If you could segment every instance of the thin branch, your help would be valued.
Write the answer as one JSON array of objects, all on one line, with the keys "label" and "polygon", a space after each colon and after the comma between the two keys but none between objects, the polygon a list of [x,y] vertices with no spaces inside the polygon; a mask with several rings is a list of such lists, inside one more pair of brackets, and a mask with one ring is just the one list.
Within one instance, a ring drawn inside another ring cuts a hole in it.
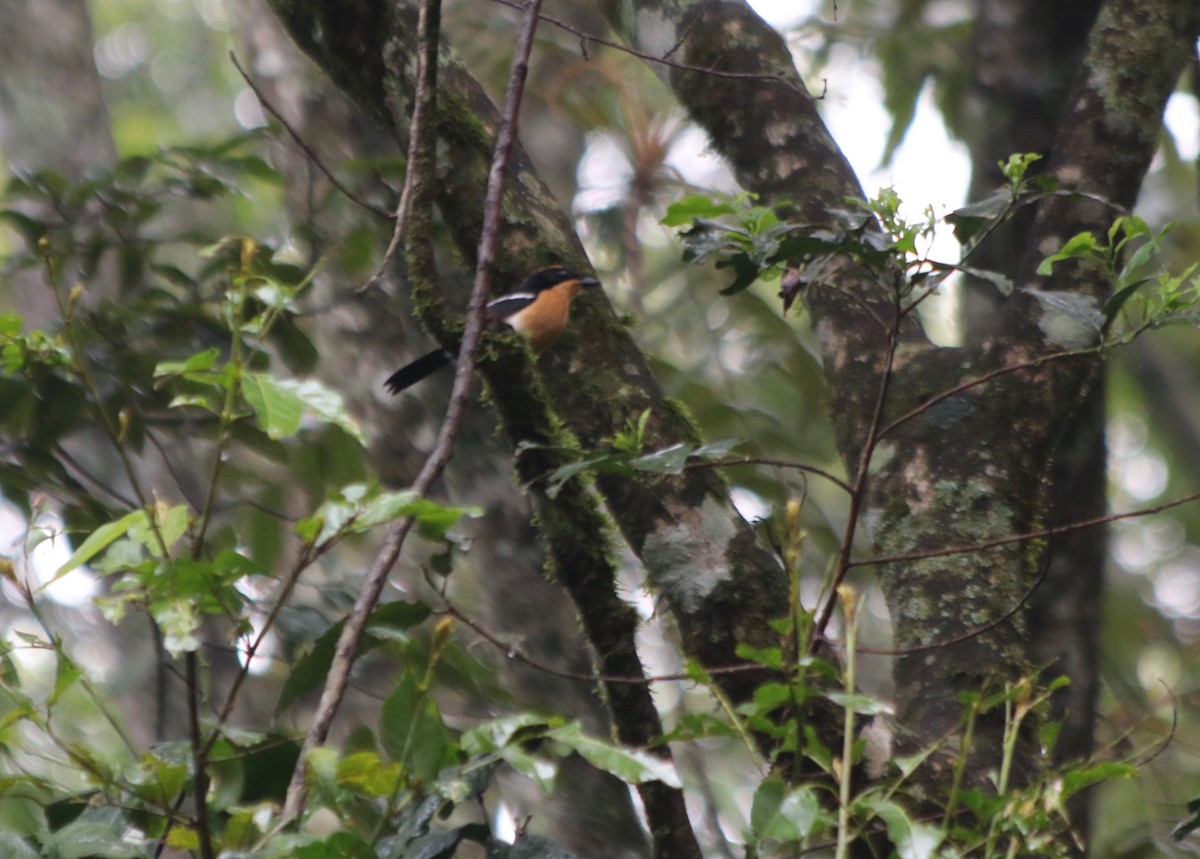
[{"label": "thin branch", "polygon": [[853,565],[850,558],[861,509],[865,501],[867,483],[873,454],[882,434],[879,430],[891,382],[902,318],[897,297],[897,303],[888,335],[885,363],[881,376],[880,385],[852,488],[846,525],[840,546],[834,575],[827,590],[825,603],[815,619],[809,642],[809,652],[815,654],[838,601],[837,589]]},{"label": "thin branch", "polygon": [[[389,243],[374,274],[356,290],[356,294],[363,294],[376,287],[383,278],[392,260],[400,246],[403,235],[405,216],[409,205],[411,194],[413,170],[412,150],[416,145],[416,136],[410,138],[410,150],[401,194],[395,211],[392,215],[395,222]],[[424,118],[417,116],[423,108],[423,103],[418,101],[414,108],[411,128]]]},{"label": "thin branch", "polygon": [[1046,363],[1057,360],[1096,354],[1103,349],[1102,345],[1078,350],[1056,352],[1023,362],[996,368],[937,393],[885,425],[879,432],[879,438],[884,437],[898,427],[932,408],[935,405],[951,397],[1004,375],[1039,367]]},{"label": "thin branch", "polygon": [[207,755],[220,737],[222,729],[232,712],[241,688],[249,676],[252,663],[260,648],[273,628],[280,614],[290,599],[303,571],[316,559],[316,555],[306,547],[286,579],[282,588],[256,635],[241,652],[243,655],[241,668],[235,676],[225,697],[225,702],[217,716],[204,750]]},{"label": "thin branch", "polygon": [[1123,513],[1110,514],[1016,535],[1010,535],[983,542],[865,558],[851,561],[849,567],[857,567],[914,561],[959,554],[977,553],[1002,546],[1039,539],[1048,539],[1072,532],[1113,522],[1150,515],[1200,500],[1200,491],[1157,505]]},{"label": "thin branch", "polygon": [[[562,679],[589,684],[619,684],[643,686],[668,682],[696,682],[696,675],[689,673],[666,674],[649,676],[639,675],[616,675],[591,672],[576,672],[554,667],[529,656],[511,643],[503,640],[456,606],[443,594],[439,594],[443,602],[445,613],[467,626],[484,640],[505,654],[506,658],[522,663],[539,672]],[[732,665],[705,668],[704,673],[711,675],[725,675],[763,671],[763,665],[741,663]]]},{"label": "thin branch", "polygon": [[198,657],[196,651],[188,651],[185,655],[188,688],[187,703],[189,742],[192,751],[193,789],[195,800],[195,827],[199,842],[199,851],[203,859],[215,859],[216,855],[209,822],[207,797],[210,779],[207,770],[207,757],[201,735],[199,705],[200,687]]},{"label": "thin branch", "polygon": [[[594,43],[620,51],[648,62],[666,66],[671,68],[724,78],[775,82],[807,94],[807,90],[796,82],[783,75],[724,71],[672,61],[668,58],[679,46],[672,47],[663,57],[644,53],[620,43],[593,35],[560,19],[545,15],[539,15],[539,19],[579,38],[585,55],[587,44]],[[497,3],[516,9],[525,9],[524,5],[516,0],[492,0]]]},{"label": "thin branch", "polygon": [[[1035,580],[1022,596],[1008,611],[996,618],[957,636],[905,648],[894,648],[890,649],[855,646],[857,652],[873,655],[892,656],[901,656],[954,646],[973,639],[1001,625],[1009,620],[1021,610],[1045,580],[1049,569],[1049,553],[1043,556],[1042,568]],[[830,646],[841,649],[845,645],[822,635],[822,641]]]},{"label": "thin branch", "polygon": [[60,444],[55,444],[53,449],[56,457],[72,469],[85,481],[90,484],[98,491],[107,494],[124,507],[131,509],[138,503],[119,492],[110,485],[110,481],[104,481],[94,475],[76,459]]},{"label": "thin branch", "polygon": [[665,61],[669,59],[685,42],[702,18],[702,14],[706,7],[711,6],[712,0],[705,0],[689,24],[678,37],[672,47],[663,54],[660,59]]},{"label": "thin branch", "polygon": [[831,473],[816,467],[791,461],[764,457],[747,456],[730,459],[688,462],[684,467],[689,469],[698,468],[721,468],[744,465],[762,465],[799,471],[821,477],[848,493],[853,493],[850,485]]},{"label": "thin branch", "polygon": [[235,53],[230,51],[230,59],[241,76],[266,111],[277,120],[304,154],[330,182],[335,188],[360,207],[386,218],[396,217],[393,213],[362,198],[342,183],[322,161],[316,153],[304,140],[299,133],[270,101],[266,97],[258,86],[241,65]]},{"label": "thin branch", "polygon": [[[287,791],[282,817],[285,822],[298,818],[304,807],[308,754],[325,742],[348,685],[349,677],[370,612],[376,604],[388,577],[415,522],[414,516],[407,516],[390,527],[365,579],[363,588],[344,624],[326,681]],[[440,27],[440,0],[423,0],[418,19],[419,56],[415,98],[417,106],[426,101],[431,107],[436,101],[437,49]],[[450,420],[455,401],[453,397],[434,448],[413,485],[414,492],[422,496],[441,473],[435,462],[444,455],[448,459],[448,450],[443,452],[448,430],[456,431]],[[411,125],[412,140],[425,147],[431,145],[432,131],[424,122],[419,124],[414,121]],[[410,159],[407,172],[411,175],[417,172],[418,164]],[[456,375],[455,394],[459,391],[459,380]],[[414,105],[414,120],[419,119]]]},{"label": "thin branch", "polygon": [[[477,267],[450,400],[435,446],[411,488],[417,495],[425,495],[443,472],[448,463],[465,415],[471,388],[475,357],[484,331],[486,305],[502,213],[502,192],[507,167],[515,141],[518,116],[541,0],[531,0],[514,56],[485,199],[484,222],[478,253]],[[307,754],[325,741],[346,689],[350,672],[370,613],[376,603],[416,518],[410,516],[392,525],[364,583],[364,587],[344,625],[326,683],[289,787],[283,815],[285,820],[297,817],[303,809]],[[438,0],[424,0],[418,25],[420,48],[417,104],[426,103],[424,116],[431,117],[436,96],[437,54],[440,7]],[[419,139],[423,157],[409,162],[409,170],[415,173],[426,155],[432,158],[433,125],[430,120],[412,128],[413,137]],[[427,187],[431,177],[422,175],[421,179]],[[428,205],[426,190],[421,203]]]}]

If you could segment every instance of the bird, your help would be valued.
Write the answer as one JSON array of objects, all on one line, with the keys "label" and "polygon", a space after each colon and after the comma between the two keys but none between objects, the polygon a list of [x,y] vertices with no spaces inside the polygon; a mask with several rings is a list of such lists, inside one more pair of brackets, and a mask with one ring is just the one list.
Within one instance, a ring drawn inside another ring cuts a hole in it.
[{"label": "bird", "polygon": [[[552,346],[566,327],[571,303],[585,288],[600,286],[600,281],[593,277],[583,276],[563,266],[550,266],[530,274],[515,291],[503,295],[488,303],[486,310],[489,326],[506,325],[527,337],[534,353],[539,354]],[[454,361],[454,355],[443,349],[436,349],[420,357],[393,373],[384,383],[387,390],[394,396]]]}]

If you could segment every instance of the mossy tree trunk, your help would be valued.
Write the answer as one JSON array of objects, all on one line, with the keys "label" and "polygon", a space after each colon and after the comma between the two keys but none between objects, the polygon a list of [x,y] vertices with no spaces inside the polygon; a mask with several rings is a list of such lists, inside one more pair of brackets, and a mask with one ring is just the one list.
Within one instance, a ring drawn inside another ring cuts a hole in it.
[{"label": "mossy tree trunk", "polygon": [[[1106,3],[1091,31],[1087,52],[1053,133],[1058,142],[1046,167],[1063,189],[1086,192],[1089,198],[1054,197],[1040,205],[1013,256],[1016,290],[1000,309],[993,331],[961,348],[936,348],[909,326],[895,329],[895,363],[890,369],[886,298],[891,284],[864,280],[849,268],[804,298],[821,339],[840,449],[852,474],[871,435],[874,402],[887,376],[885,422],[974,377],[1088,343],[1056,331],[1057,312],[1039,303],[1033,289],[1106,299],[1104,278],[1072,266],[1059,266],[1048,279],[1034,274],[1039,262],[1079,231],[1105,232],[1116,214],[1131,207],[1156,145],[1163,107],[1190,54],[1197,30],[1197,9],[1186,1]],[[1042,528],[1051,514],[1045,489],[1064,435],[1079,416],[1085,393],[1097,387],[1098,357],[1053,361],[970,388],[905,422],[879,440],[871,464],[870,499],[864,514],[878,556],[893,556],[982,543]],[[606,3],[611,23],[633,47],[690,66],[744,75],[724,78],[662,65],[660,73],[735,170],[741,185],[774,203],[789,203],[807,223],[835,228],[843,198],[863,193],[805,93],[782,40],[741,2]],[[912,651],[896,660],[899,750],[910,753],[933,746],[953,729],[960,715],[959,693],[1026,677],[1042,654],[1033,644],[1022,615],[951,646],[936,646],[979,630],[1019,605],[1044,557],[1044,545],[1027,541],[981,551],[884,564],[879,567],[900,650]],[[993,723],[979,737],[972,775],[979,782],[999,759],[1001,726]],[[940,783],[950,759],[935,760],[926,777]]]}]

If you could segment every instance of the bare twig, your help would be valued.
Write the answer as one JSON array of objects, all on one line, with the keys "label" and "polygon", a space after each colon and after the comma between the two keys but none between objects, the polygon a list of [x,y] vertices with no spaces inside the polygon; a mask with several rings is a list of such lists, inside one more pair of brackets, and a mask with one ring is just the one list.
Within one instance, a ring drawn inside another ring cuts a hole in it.
[{"label": "bare twig", "polygon": [[[694,15],[690,23],[678,37],[672,47],[661,56],[660,60],[668,60],[685,42],[702,18],[702,11],[697,11]],[[702,5],[701,9],[711,5],[712,0],[706,0]]]},{"label": "bare twig", "polygon": [[[696,682],[696,675],[689,673],[666,674],[649,676],[641,675],[627,675],[569,671],[552,666],[535,659],[493,633],[453,604],[445,595],[441,594],[445,612],[472,630],[484,640],[504,653],[506,657],[526,665],[535,670],[558,678],[594,685],[598,683],[644,686],[658,683],[673,682]],[[711,675],[724,675],[763,671],[763,666],[756,664],[739,663],[734,665],[705,668],[704,673]]]},{"label": "bare twig", "polygon": [[860,512],[865,501],[866,489],[873,452],[881,437],[880,426],[891,382],[902,318],[897,303],[888,335],[884,366],[881,377],[879,389],[850,494],[850,506],[845,529],[840,546],[834,574],[826,593],[826,600],[815,620],[809,642],[809,653],[815,653],[819,646],[838,600],[837,589],[853,565],[850,557],[857,528]]},{"label": "bare twig", "polygon": [[728,459],[716,460],[701,460],[686,463],[685,468],[723,468],[744,465],[762,465],[799,471],[821,477],[848,493],[852,492],[851,486],[847,483],[831,473],[816,467],[792,461],[765,457],[746,456]]},{"label": "bare twig", "polygon": [[[642,52],[617,42],[596,36],[578,28],[560,19],[545,15],[539,15],[540,19],[553,26],[579,38],[586,58],[586,44],[594,43],[620,51],[648,62],[663,65],[671,68],[730,79],[741,79],[774,82],[807,93],[803,86],[783,75],[724,71],[672,61],[668,57],[677,49],[678,45],[669,50],[665,56],[658,56]],[[523,9],[524,5],[516,0],[492,0],[515,9]]]},{"label": "bare twig", "polygon": [[278,121],[304,154],[330,182],[335,188],[360,207],[386,218],[395,217],[393,213],[364,199],[341,182],[323,162],[313,149],[306,143],[299,133],[268,99],[240,63],[235,53],[231,50],[230,57],[232,63],[265,110]]},{"label": "bare twig", "polygon": [[1024,370],[1033,369],[1053,361],[1096,354],[1102,350],[1104,346],[1097,346],[1084,349],[1058,352],[1045,355],[1026,361],[995,368],[942,391],[930,397],[884,426],[878,434],[881,439],[899,426],[927,411],[937,404],[951,397],[999,377]]},{"label": "bare twig", "polygon": [[185,654],[188,692],[187,703],[189,737],[192,759],[195,805],[195,827],[199,842],[199,851],[202,859],[215,859],[216,855],[209,822],[207,797],[210,780],[207,770],[207,756],[201,734],[199,706],[200,684],[197,652],[193,650]]},{"label": "bare twig", "polygon": [[[394,215],[395,221],[393,232],[381,261],[374,274],[355,292],[362,294],[374,288],[382,279],[401,244],[403,236],[407,211],[410,205],[413,191],[414,178],[418,171],[416,166],[420,157],[420,148],[425,142],[417,130],[425,128],[430,121],[428,114],[434,108],[435,100],[418,97],[415,102],[410,123],[410,139],[403,186]],[[437,51],[436,43],[431,49]]]},{"label": "bare twig", "polygon": [[1162,754],[1171,744],[1177,735],[1179,716],[1179,707],[1177,698],[1168,685],[1160,678],[1159,683],[1163,685],[1171,704],[1171,726],[1169,731],[1156,748],[1144,756],[1133,765],[1140,770],[1146,766]]},{"label": "bare twig", "polygon": [[1076,531],[1117,521],[1150,515],[1200,500],[1200,491],[1157,505],[1123,513],[1111,514],[1051,527],[1035,531],[1001,537],[977,543],[960,545],[888,555],[876,556],[850,561],[849,567],[857,567],[914,561],[959,554],[977,553],[1002,546],[1038,539],[1048,539]]},{"label": "bare twig", "polygon": [[[384,276],[395,254],[400,246],[404,228],[405,217],[410,201],[412,184],[413,170],[412,148],[416,146],[416,136],[411,134],[409,155],[401,194],[395,211],[392,216],[395,221],[392,234],[384,254],[374,274],[361,286],[356,290],[356,294],[363,294],[376,287]],[[413,118],[409,127],[414,127],[424,118],[417,116],[422,109],[422,102],[418,101],[414,108]]]},{"label": "bare twig", "polygon": [[252,663],[259,650],[274,626],[283,608],[287,605],[303,571],[316,559],[316,554],[306,547],[294,565],[256,635],[241,652],[242,664],[227,693],[222,708],[218,714],[205,747],[205,754],[209,753],[221,735],[223,726],[231,715],[241,689],[249,675]]},{"label": "bare twig", "polygon": [[[1007,611],[996,618],[957,636],[904,648],[872,648],[855,645],[855,650],[859,653],[887,656],[902,656],[932,650],[946,648],[971,640],[1005,623],[1021,610],[1045,580],[1049,569],[1049,558],[1048,553],[1044,556],[1041,570],[1035,580],[1017,602]],[[845,645],[822,635],[823,642],[839,649]]]},{"label": "bare twig", "polygon": [[[411,488],[423,496],[439,478],[448,462],[466,411],[474,367],[474,359],[484,331],[486,305],[502,212],[502,191],[507,166],[516,138],[517,119],[541,0],[531,0],[514,57],[485,199],[484,222],[478,253],[478,261],[450,401],[435,446]],[[350,671],[371,611],[376,604],[390,572],[416,519],[408,517],[393,524],[366,578],[363,589],[346,621],[335,650],[334,660],[289,788],[284,810],[284,819],[296,818],[303,809],[307,753],[325,741],[347,686]],[[425,103],[423,116],[431,116],[436,93],[436,64],[440,8],[438,0],[424,0],[419,21],[420,54],[417,104]],[[413,137],[420,138],[422,157],[409,161],[409,171],[416,172],[419,163],[432,158],[433,123],[426,121],[412,128]],[[414,185],[412,204],[417,205]],[[420,203],[428,204],[427,193]]]}]

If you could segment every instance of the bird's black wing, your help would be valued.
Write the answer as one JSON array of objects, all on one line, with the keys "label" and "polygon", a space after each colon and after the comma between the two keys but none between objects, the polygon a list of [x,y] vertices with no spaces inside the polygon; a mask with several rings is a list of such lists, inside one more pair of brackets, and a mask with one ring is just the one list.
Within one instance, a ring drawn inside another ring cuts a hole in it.
[{"label": "bird's black wing", "polygon": [[498,322],[506,322],[513,316],[530,306],[538,296],[534,293],[520,292],[514,292],[499,297],[488,303],[488,314],[491,319]]}]

